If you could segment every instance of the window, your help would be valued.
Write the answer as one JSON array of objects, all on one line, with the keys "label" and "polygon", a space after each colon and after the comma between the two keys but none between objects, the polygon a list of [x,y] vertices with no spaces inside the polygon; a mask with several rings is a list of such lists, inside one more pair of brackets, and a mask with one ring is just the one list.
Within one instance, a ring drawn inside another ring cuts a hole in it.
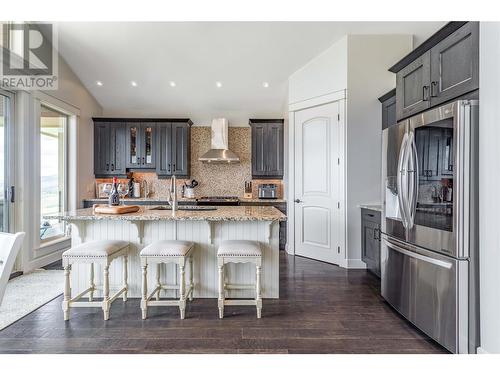
[{"label": "window", "polygon": [[9,124],[9,111],[10,97],[5,95],[0,92],[0,232],[8,232],[9,213],[8,210],[9,206],[7,198],[8,176],[9,168],[8,159],[9,161],[8,148],[8,133],[7,129]]},{"label": "window", "polygon": [[65,223],[58,220],[45,220],[42,216],[54,214],[64,211],[66,207],[66,196],[67,192],[66,183],[66,152],[67,144],[66,139],[68,116],[42,105],[40,117],[40,173],[41,179],[40,183],[41,203],[41,207],[40,212],[41,216],[40,237],[41,241],[53,240],[57,238],[65,236]]}]

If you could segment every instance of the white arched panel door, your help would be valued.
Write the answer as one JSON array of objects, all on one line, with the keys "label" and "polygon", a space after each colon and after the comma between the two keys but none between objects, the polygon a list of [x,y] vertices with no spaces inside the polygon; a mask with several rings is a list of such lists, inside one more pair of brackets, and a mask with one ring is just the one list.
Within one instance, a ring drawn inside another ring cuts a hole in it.
[{"label": "white arched panel door", "polygon": [[295,254],[319,260],[338,264],[340,260],[339,237],[341,230],[342,221],[340,213],[340,185],[344,183],[340,171],[340,146],[343,141],[340,130],[339,113],[339,103],[336,102],[295,112],[295,214]]}]

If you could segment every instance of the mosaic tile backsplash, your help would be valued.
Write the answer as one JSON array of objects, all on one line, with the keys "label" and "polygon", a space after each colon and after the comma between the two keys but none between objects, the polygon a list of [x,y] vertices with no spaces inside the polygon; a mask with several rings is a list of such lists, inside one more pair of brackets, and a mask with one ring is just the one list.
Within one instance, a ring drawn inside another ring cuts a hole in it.
[{"label": "mosaic tile backsplash", "polygon": [[[196,197],[207,196],[234,196],[243,197],[245,181],[252,181],[253,197],[257,197],[258,185],[262,183],[277,183],[279,199],[283,197],[283,191],[282,180],[252,180],[251,171],[251,127],[229,127],[229,148],[240,157],[240,164],[208,164],[198,161],[199,157],[210,149],[210,127],[196,127],[191,128],[191,180],[177,179],[179,192],[183,183],[195,179],[200,184],[194,189]],[[147,181],[150,188],[150,198],[166,198],[171,179],[159,179],[154,172],[148,173],[132,173],[136,182]],[[110,179],[96,179],[96,183],[111,181]]]}]

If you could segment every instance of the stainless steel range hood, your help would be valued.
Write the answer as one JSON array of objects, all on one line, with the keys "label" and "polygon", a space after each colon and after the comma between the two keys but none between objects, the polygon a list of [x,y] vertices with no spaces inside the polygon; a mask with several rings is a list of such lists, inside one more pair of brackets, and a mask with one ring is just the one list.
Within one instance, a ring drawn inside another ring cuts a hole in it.
[{"label": "stainless steel range hood", "polygon": [[235,153],[228,149],[228,121],[224,118],[217,118],[212,120],[211,131],[211,149],[201,156],[199,160],[206,163],[239,163],[240,159]]}]

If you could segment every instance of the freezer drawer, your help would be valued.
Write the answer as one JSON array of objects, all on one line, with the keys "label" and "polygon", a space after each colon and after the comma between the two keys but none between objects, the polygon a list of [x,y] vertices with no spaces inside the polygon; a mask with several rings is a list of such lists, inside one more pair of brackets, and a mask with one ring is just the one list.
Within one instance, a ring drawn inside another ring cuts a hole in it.
[{"label": "freezer drawer", "polygon": [[385,238],[382,245],[381,263],[382,271],[381,288],[383,297],[397,310],[418,328],[452,352],[468,352],[467,333],[467,304],[463,305],[467,298],[467,276],[468,262],[440,255],[423,249],[406,246],[396,241]]}]

